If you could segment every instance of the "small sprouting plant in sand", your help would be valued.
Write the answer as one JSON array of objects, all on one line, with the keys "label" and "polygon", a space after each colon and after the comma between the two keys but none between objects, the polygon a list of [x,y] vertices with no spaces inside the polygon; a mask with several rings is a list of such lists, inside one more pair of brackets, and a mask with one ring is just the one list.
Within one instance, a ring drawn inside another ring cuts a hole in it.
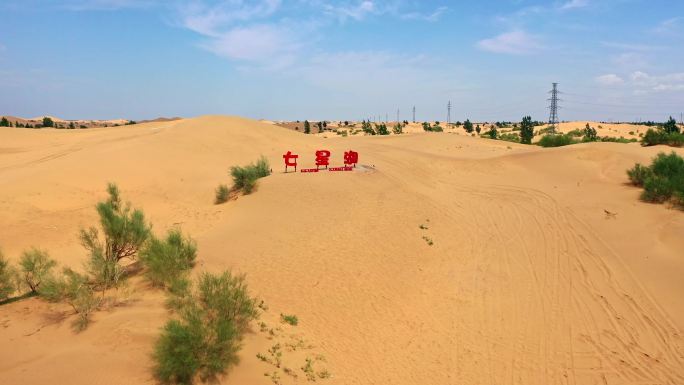
[{"label": "small sprouting plant in sand", "polygon": [[230,191],[227,185],[223,184],[221,184],[216,188],[215,195],[215,204],[221,204],[227,202],[229,198],[229,195]]},{"label": "small sprouting plant in sand", "polygon": [[316,376],[313,367],[313,360],[310,358],[306,358],[305,361],[305,365],[301,368],[304,373],[309,381],[314,381],[316,380]]},{"label": "small sprouting plant in sand", "polygon": [[238,354],[243,336],[247,330],[249,322],[257,318],[258,312],[255,298],[250,297],[244,276],[225,272],[219,276],[205,273],[201,275],[194,286],[189,285],[184,291],[175,295],[184,297],[177,311],[177,317],[167,322],[156,344],[153,356],[155,363],[155,374],[162,383],[172,383],[191,384],[198,378],[203,382],[212,381],[238,362]]},{"label": "small sprouting plant in sand", "polygon": [[423,240],[425,240],[428,245],[431,246],[433,245],[433,243],[432,239],[426,236],[422,236]]},{"label": "small sprouting plant in sand", "polygon": [[140,252],[140,261],[147,268],[145,274],[148,279],[153,285],[166,288],[170,288],[174,282],[185,277],[187,273],[194,265],[197,253],[196,243],[190,237],[184,237],[182,233],[177,229],[173,229],[168,232],[165,239],[159,239],[152,236],[145,246]]},{"label": "small sprouting plant in sand", "polygon": [[631,169],[627,171],[628,176],[632,184],[636,186],[643,187],[644,190],[641,195],[641,199],[648,202],[662,203],[668,201],[684,210],[684,158],[673,152],[669,154],[660,153],[654,158],[650,166],[644,166],[638,163]]},{"label": "small sprouting plant in sand", "polygon": [[12,295],[16,291],[15,282],[15,271],[9,263],[5,258],[0,250],[0,302],[4,301]]},{"label": "small sprouting plant in sand", "polygon": [[244,167],[236,166],[231,167],[230,171],[233,181],[233,191],[242,191],[242,193],[246,195],[251,193],[255,188],[258,179],[270,175],[270,167],[267,159],[262,156],[257,162]]},{"label": "small sprouting plant in sand", "polygon": [[326,369],[323,369],[317,373],[318,377],[322,379],[327,379],[331,377],[332,376],[330,372]]},{"label": "small sprouting plant in sand", "polygon": [[282,314],[282,312],[280,316],[282,322],[289,324],[293,326],[297,326],[298,324],[298,317],[295,315],[290,315]]},{"label": "small sprouting plant in sand", "polygon": [[283,370],[284,373],[290,376],[295,379],[299,378],[298,377],[298,376],[294,370],[288,367],[284,367]]},{"label": "small sprouting plant in sand", "polygon": [[80,274],[68,268],[65,268],[62,276],[49,278],[40,288],[39,293],[45,299],[52,302],[67,302],[78,316],[72,324],[73,328],[77,331],[82,331],[87,327],[90,321],[90,316],[92,312],[98,309],[102,302],[102,298],[98,298],[95,294],[89,277],[83,274]]},{"label": "small sprouting plant in sand", "polygon": [[32,249],[23,253],[19,263],[23,282],[29,289],[33,293],[38,293],[38,290],[43,282],[50,277],[52,270],[56,265],[56,261],[50,259],[47,252],[33,247]]}]

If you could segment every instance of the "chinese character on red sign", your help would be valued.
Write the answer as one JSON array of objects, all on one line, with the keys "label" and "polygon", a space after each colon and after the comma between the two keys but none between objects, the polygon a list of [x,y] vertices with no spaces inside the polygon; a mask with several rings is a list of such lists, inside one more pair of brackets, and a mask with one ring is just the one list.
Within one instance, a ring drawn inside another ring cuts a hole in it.
[{"label": "chinese character on red sign", "polygon": [[344,164],[347,165],[353,165],[354,168],[357,162],[358,164],[358,152],[356,152],[351,150],[349,151],[344,153]]},{"label": "chinese character on red sign", "polygon": [[288,165],[289,166],[293,166],[295,170],[296,173],[297,169],[297,161],[298,155],[292,154],[290,150],[287,153],[283,155],[284,160],[285,164],[285,172],[287,172]]},{"label": "chinese character on red sign", "polygon": [[321,166],[325,166],[326,170],[328,167],[329,163],[330,151],[326,150],[318,150],[320,151],[316,151],[316,158],[315,163],[318,169]]}]

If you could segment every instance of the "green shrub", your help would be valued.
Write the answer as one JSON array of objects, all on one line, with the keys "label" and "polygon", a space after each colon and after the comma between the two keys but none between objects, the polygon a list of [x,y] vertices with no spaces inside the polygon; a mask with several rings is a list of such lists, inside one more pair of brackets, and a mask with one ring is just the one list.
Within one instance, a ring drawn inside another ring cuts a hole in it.
[{"label": "green shrub", "polygon": [[650,146],[663,144],[676,147],[680,147],[684,145],[684,134],[675,131],[671,132],[668,132],[662,129],[655,130],[649,128],[645,134],[642,138],[642,146]]},{"label": "green shrub", "polygon": [[282,322],[287,323],[293,326],[297,326],[298,324],[298,317],[295,315],[291,315],[281,314],[280,316]]},{"label": "green shrub", "polygon": [[12,295],[16,290],[14,282],[15,280],[15,274],[12,268],[9,264],[9,260],[8,262],[0,250],[0,302],[4,301]]},{"label": "green shrub", "polygon": [[547,134],[539,140],[538,144],[543,147],[557,147],[564,146],[577,143],[571,136],[562,134],[556,134],[558,135],[551,134]]},{"label": "green shrub", "polygon": [[583,136],[583,130],[575,129],[573,130],[568,132],[567,135],[575,137],[579,137]]},{"label": "green shrub", "polygon": [[229,197],[229,188],[224,184],[220,184],[217,188],[215,192],[215,204],[221,204],[227,202],[227,201]]},{"label": "green shrub", "polygon": [[250,321],[257,318],[256,300],[249,296],[244,276],[233,276],[229,271],[220,275],[213,275],[206,273],[200,276],[194,290],[188,289],[184,291],[185,298],[179,312],[179,319],[170,320],[164,327],[155,347],[154,355],[156,376],[163,383],[191,384],[198,376],[202,381],[214,381],[218,376],[237,363],[242,338]]},{"label": "green shrub", "polygon": [[33,247],[32,249],[23,253],[20,262],[21,273],[24,285],[25,283],[32,293],[37,293],[40,286],[43,281],[50,277],[52,269],[56,266],[56,261],[50,259],[47,252]]},{"label": "green shrub", "polygon": [[645,180],[651,177],[653,173],[650,167],[646,167],[637,162],[633,168],[627,171],[627,173],[631,183],[635,186],[643,186]]},{"label": "green shrub", "polygon": [[192,239],[183,237],[182,233],[179,230],[175,229],[168,232],[166,239],[161,240],[153,236],[144,248],[140,251],[140,260],[147,269],[145,273],[146,277],[155,285],[167,288],[171,288],[172,284],[185,276],[187,272],[194,266],[197,252],[197,248],[195,243]]},{"label": "green shrub", "polygon": [[597,135],[597,131],[587,123],[584,130],[583,131],[583,141],[586,142],[593,142],[598,140],[599,138]]},{"label": "green shrub", "polygon": [[684,159],[674,152],[669,154],[659,153],[653,160],[651,166],[647,167],[637,164],[631,169],[627,171],[630,180],[634,185],[643,186],[644,190],[640,198],[645,201],[660,203],[670,201],[674,204],[684,208]]},{"label": "green shrub", "polygon": [[99,307],[101,300],[95,296],[93,288],[89,281],[89,277],[67,268],[65,268],[61,277],[50,277],[39,290],[39,294],[49,301],[54,302],[64,301],[70,305],[78,317],[72,324],[73,328],[78,331],[84,330],[89,323],[91,313]]},{"label": "green shrub", "polygon": [[269,164],[266,158],[262,156],[257,162],[244,167],[236,166],[231,167],[230,173],[232,177],[234,185],[233,184],[233,189],[237,191],[241,191],[245,194],[250,194],[255,188],[257,179],[270,175],[270,169]]},{"label": "green shrub", "polygon": [[487,135],[492,139],[497,139],[498,137],[498,131],[496,127],[497,126],[491,126],[489,131],[485,134]]},{"label": "green shrub", "polygon": [[402,123],[398,123],[393,126],[392,130],[395,135],[398,135],[403,133],[403,127]]},{"label": "green shrub", "polygon": [[473,125],[468,118],[463,124],[463,126],[464,130],[468,133],[472,133],[474,130]]}]

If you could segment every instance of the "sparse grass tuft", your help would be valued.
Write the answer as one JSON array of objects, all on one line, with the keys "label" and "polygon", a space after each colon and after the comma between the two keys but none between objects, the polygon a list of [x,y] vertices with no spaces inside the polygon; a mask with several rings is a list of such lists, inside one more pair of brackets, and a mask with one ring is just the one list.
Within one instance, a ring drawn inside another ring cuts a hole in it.
[{"label": "sparse grass tuft", "polygon": [[227,185],[223,184],[221,184],[216,188],[215,195],[215,204],[221,204],[227,202],[229,198],[229,195],[230,191]]},{"label": "sparse grass tuft", "polygon": [[280,316],[282,322],[287,323],[293,326],[297,326],[298,324],[298,317],[295,315],[290,315],[282,314],[282,312]]},{"label": "sparse grass tuft", "polygon": [[563,134],[559,134],[555,135],[550,133],[549,135],[545,135],[539,140],[538,145],[545,147],[557,147],[569,145],[577,143],[577,141],[571,136]]}]

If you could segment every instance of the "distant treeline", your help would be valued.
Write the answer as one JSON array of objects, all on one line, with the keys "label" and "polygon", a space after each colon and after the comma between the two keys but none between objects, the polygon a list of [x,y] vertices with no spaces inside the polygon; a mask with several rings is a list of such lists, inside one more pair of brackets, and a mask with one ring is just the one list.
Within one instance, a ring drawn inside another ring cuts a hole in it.
[{"label": "distant treeline", "polygon": [[[24,123],[17,121],[12,122],[3,116],[0,120],[0,127],[8,127],[31,128],[37,128],[35,129],[44,128],[71,129],[81,128],[82,129],[93,127],[97,127],[99,125],[93,125],[89,126],[81,124],[76,125],[73,121],[68,123],[69,124],[64,123],[54,122],[50,117],[44,117],[41,123],[31,123],[28,121]],[[134,121],[130,120],[124,124],[127,125],[132,125],[137,123]],[[114,124],[111,126],[120,126],[120,124]],[[103,127],[108,127],[108,124],[104,124]]]}]

